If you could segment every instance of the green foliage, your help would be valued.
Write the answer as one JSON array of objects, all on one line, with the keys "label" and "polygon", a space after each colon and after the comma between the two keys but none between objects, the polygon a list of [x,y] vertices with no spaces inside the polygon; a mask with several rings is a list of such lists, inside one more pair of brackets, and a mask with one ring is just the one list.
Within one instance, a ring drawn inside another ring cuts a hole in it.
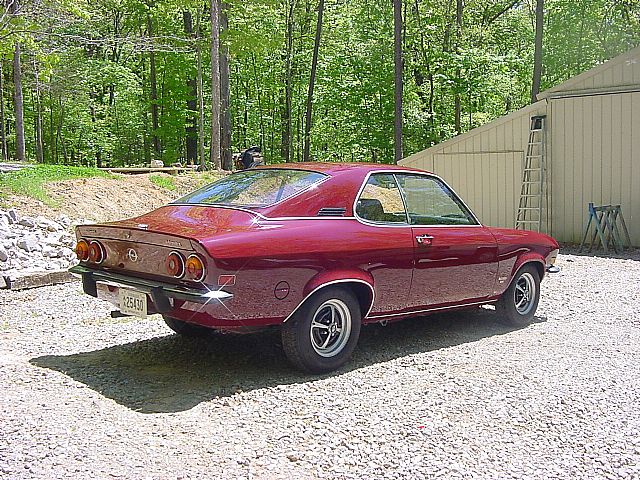
[{"label": "green foliage", "polygon": [[[158,158],[166,164],[185,162],[187,124],[195,118],[193,83],[197,73],[196,46],[202,50],[206,148],[208,152],[210,129],[210,31],[208,2],[167,0],[46,0],[24,3],[23,10],[0,31],[0,54],[3,64],[5,90],[3,94],[10,152],[15,151],[14,111],[11,100],[12,78],[11,63],[15,42],[21,41],[27,157],[36,160],[36,123],[41,117],[44,163],[93,166],[141,165]],[[461,131],[466,131],[529,103],[533,62],[533,2],[520,0],[465,0],[459,33],[452,0],[405,0],[403,45],[404,59],[404,128],[405,154],[409,154],[456,135],[455,98],[461,101]],[[313,160],[390,162],[393,157],[393,57],[392,6],[389,0],[352,0],[326,3],[314,101],[311,153]],[[282,161],[283,132],[286,124],[284,90],[287,61],[291,61],[291,148],[293,161],[302,160],[304,116],[318,0],[228,0],[229,28],[221,37],[230,54],[232,142],[234,152],[259,144],[268,163]],[[636,0],[546,0],[542,87],[546,89],[640,43],[640,3]],[[156,67],[159,125],[153,130],[150,69],[152,49]],[[195,28],[199,23],[201,38],[185,33],[184,12],[190,12]],[[286,47],[287,18],[291,6],[293,36],[290,56]],[[153,136],[158,138],[160,153],[153,152]]]},{"label": "green foliage", "polygon": [[48,205],[55,206],[55,201],[51,199],[45,189],[45,183],[81,178],[103,177],[108,178],[115,178],[114,176],[104,172],[95,168],[55,165],[33,165],[14,172],[0,174],[0,198],[9,195],[19,195],[28,196],[40,201]]},{"label": "green foliage", "polygon": [[167,175],[151,175],[149,178],[152,183],[158,186],[167,190],[172,191],[176,190],[175,178]]}]

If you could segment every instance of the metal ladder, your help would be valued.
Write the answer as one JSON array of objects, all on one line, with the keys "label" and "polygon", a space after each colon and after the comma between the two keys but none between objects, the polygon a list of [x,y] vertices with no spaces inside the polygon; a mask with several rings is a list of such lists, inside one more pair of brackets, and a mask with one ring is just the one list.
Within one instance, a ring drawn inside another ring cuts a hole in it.
[{"label": "metal ladder", "polygon": [[527,148],[522,176],[522,183],[515,224],[515,229],[523,229],[541,231],[548,228],[548,190],[546,184],[546,131],[545,127],[546,119],[545,115],[531,117],[531,123]]}]

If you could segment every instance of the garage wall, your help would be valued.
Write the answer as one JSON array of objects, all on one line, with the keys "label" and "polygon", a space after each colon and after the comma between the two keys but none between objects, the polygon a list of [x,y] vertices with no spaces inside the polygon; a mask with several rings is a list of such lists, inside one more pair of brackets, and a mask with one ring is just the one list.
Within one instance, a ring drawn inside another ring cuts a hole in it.
[{"label": "garage wall", "polygon": [[540,93],[538,99],[562,96],[589,94],[597,92],[602,93],[626,91],[637,91],[640,87],[640,47],[637,47],[615,58],[597,66],[570,79],[557,86]]},{"label": "garage wall", "polygon": [[555,236],[562,241],[580,243],[587,219],[587,203],[592,202],[598,205],[609,204],[621,204],[634,246],[640,246],[640,92],[550,99],[550,108],[553,121],[552,138],[551,187],[553,202],[552,216]]},{"label": "garage wall", "polygon": [[511,228],[514,224],[519,195],[524,157],[523,152],[505,152],[501,153],[462,153],[454,155],[438,154],[434,155],[434,169],[446,182],[452,186],[465,202],[475,213],[483,224]]},{"label": "garage wall", "polygon": [[547,101],[540,101],[476,129],[406,158],[401,164],[434,172],[444,178],[474,211],[484,224],[495,226],[512,228],[514,224],[520,189],[524,155],[527,146],[531,116],[547,114]]}]

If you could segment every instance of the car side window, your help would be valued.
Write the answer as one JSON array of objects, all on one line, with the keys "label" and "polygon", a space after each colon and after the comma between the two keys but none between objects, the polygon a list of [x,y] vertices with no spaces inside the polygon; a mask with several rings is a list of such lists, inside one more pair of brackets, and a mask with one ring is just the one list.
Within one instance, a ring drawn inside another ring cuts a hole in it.
[{"label": "car side window", "polygon": [[406,213],[402,197],[395,178],[393,174],[373,174],[369,178],[356,204],[356,213],[360,218],[374,222],[391,223],[407,223]]},{"label": "car side window", "polygon": [[433,177],[402,174],[404,175],[396,175],[406,203],[409,218],[412,225],[477,225],[476,221],[472,215],[446,184]]}]

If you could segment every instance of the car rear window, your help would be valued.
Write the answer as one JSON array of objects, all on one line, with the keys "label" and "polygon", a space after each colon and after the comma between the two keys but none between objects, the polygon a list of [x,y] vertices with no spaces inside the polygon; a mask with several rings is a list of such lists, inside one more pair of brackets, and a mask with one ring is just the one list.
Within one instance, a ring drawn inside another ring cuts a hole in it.
[{"label": "car rear window", "polygon": [[296,194],[323,180],[327,175],[316,172],[292,169],[253,169],[232,174],[206,186],[173,202],[175,204],[213,204],[252,207],[263,207],[279,202]]}]

